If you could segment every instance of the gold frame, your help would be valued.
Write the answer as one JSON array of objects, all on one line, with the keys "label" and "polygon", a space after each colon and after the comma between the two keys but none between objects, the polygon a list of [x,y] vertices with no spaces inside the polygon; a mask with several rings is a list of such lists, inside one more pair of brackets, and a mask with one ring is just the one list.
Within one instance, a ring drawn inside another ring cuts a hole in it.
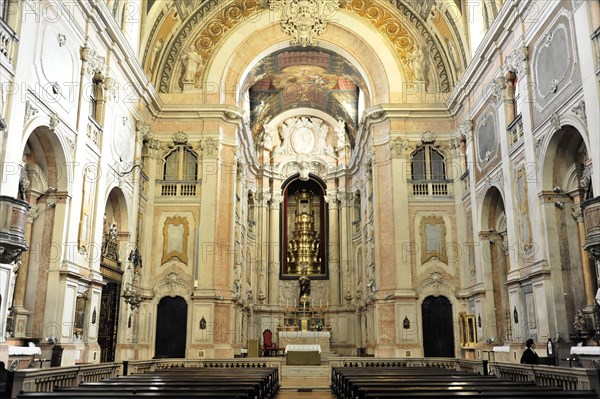
[{"label": "gold frame", "polygon": [[460,318],[461,347],[474,347],[477,342],[477,330],[475,318],[475,315],[466,314],[466,312],[462,312],[459,314]]},{"label": "gold frame", "polygon": [[[189,223],[186,217],[175,216],[167,218],[165,221],[163,229],[163,254],[161,260],[161,264],[163,264],[174,258],[178,259],[182,262],[186,264],[188,263],[188,251],[189,229]],[[182,252],[174,250],[168,253],[169,234],[168,230],[170,226],[177,226],[182,224],[184,229],[182,239]]]},{"label": "gold frame", "polygon": [[[430,216],[422,218],[420,227],[421,233],[421,264],[425,263],[434,257],[438,258],[442,262],[447,264],[446,241],[446,228],[444,220],[441,216]],[[427,251],[427,246],[426,225],[436,226],[437,225],[441,226],[441,247],[440,251]]]}]

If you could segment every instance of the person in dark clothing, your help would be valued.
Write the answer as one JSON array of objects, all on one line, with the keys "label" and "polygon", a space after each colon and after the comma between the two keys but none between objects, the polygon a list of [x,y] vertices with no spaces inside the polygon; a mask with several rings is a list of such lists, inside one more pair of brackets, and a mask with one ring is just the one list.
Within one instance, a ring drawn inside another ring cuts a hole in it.
[{"label": "person in dark clothing", "polygon": [[521,357],[520,362],[522,364],[539,364],[539,357],[535,351],[535,344],[533,339],[528,339],[526,342],[526,348]]},{"label": "person in dark clothing", "polygon": [[14,373],[6,369],[4,361],[0,361],[0,397],[4,398],[5,397],[11,397],[12,385],[12,378]]}]

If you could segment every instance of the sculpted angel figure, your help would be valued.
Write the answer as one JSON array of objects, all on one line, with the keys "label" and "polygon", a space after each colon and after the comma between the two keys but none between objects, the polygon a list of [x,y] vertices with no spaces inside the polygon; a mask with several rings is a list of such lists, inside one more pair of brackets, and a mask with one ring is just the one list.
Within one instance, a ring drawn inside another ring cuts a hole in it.
[{"label": "sculpted angel figure", "polygon": [[188,51],[183,54],[181,60],[183,64],[185,69],[183,77],[183,81],[189,82],[193,82],[195,80],[195,76],[199,68],[202,63],[202,58],[197,51],[194,45],[189,47]]}]

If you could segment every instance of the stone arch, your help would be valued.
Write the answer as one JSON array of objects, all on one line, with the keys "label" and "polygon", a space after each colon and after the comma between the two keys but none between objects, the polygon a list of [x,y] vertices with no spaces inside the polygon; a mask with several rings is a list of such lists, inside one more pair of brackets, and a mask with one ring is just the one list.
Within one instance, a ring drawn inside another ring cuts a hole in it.
[{"label": "stone arch", "polygon": [[[503,342],[507,335],[505,317],[508,307],[507,275],[510,268],[508,255],[509,241],[509,235],[507,230],[506,209],[504,197],[499,188],[492,186],[486,192],[483,200],[480,224],[480,232],[483,273],[484,279],[491,280],[491,292],[494,311],[484,311],[485,318],[495,323],[495,335],[499,342]],[[527,219],[527,235],[531,236],[531,228]]]},{"label": "stone arch", "polygon": [[[377,47],[373,43],[381,42],[382,38],[371,31],[370,27],[366,27],[365,32],[367,37],[361,37],[341,25],[335,24],[328,24],[328,30],[332,35],[320,38],[318,47],[339,54],[348,60],[361,74],[367,86],[366,101],[365,108],[381,103],[391,101],[392,92],[401,92],[402,83],[407,79],[402,68],[396,67],[400,62],[384,43]],[[272,53],[289,47],[289,37],[281,31],[279,24],[272,24],[264,27],[250,25],[248,35],[243,41],[238,36],[226,41],[223,51],[231,45],[240,50],[235,52],[215,53],[213,59],[220,60],[207,67],[206,82],[243,82],[248,74],[257,63],[266,56]],[[364,22],[341,13],[340,17],[348,19],[348,23],[363,26]],[[244,98],[245,93],[238,89],[235,102],[239,105]],[[354,44],[354,54],[347,50],[347,44],[351,40]],[[237,65],[246,65],[242,71],[238,69]],[[260,44],[259,49],[255,44]]]},{"label": "stone arch", "polygon": [[130,227],[129,222],[129,206],[123,191],[120,187],[113,187],[110,191],[105,202],[105,212],[106,222],[111,223],[113,219],[117,224],[120,233],[127,233]]},{"label": "stone arch", "polygon": [[72,175],[71,168],[67,166],[70,153],[65,151],[65,138],[45,125],[37,125],[32,121],[26,129],[19,153],[14,154],[15,158],[20,156],[19,162],[14,165],[18,173],[23,166],[27,175],[28,184],[20,184],[25,198],[31,206],[31,233],[27,239],[30,250],[24,253],[21,261],[23,266],[19,269],[20,279],[24,280],[24,293],[15,296],[14,306],[27,309],[29,313],[26,320],[27,325],[26,329],[36,335],[44,333],[36,329],[46,324],[45,315],[49,310],[47,300],[55,294],[48,290],[48,279],[52,278],[51,272],[58,271],[62,264],[63,246],[59,244],[64,236],[66,227],[66,217],[70,204],[67,196],[70,192]]},{"label": "stone arch", "polygon": [[71,168],[67,167],[71,160],[71,155],[70,150],[67,150],[68,143],[65,137],[54,130],[45,125],[38,125],[26,130],[22,144],[21,151],[22,157],[32,156],[30,160],[20,159],[27,164],[31,164],[31,168],[38,171],[37,176],[47,179],[44,183],[40,182],[40,187],[45,186],[47,188],[51,187],[60,192],[67,192],[71,189],[72,175]]},{"label": "stone arch", "polygon": [[[547,257],[550,267],[555,267],[562,272],[553,275],[552,282],[556,292],[567,293],[554,299],[556,303],[564,302],[564,306],[556,306],[557,318],[564,320],[575,320],[577,310],[588,305],[593,306],[597,285],[588,255],[582,249],[582,238],[579,233],[582,222],[580,203],[585,199],[585,191],[582,186],[582,178],[585,173],[585,168],[591,168],[591,154],[587,141],[587,135],[571,124],[564,124],[548,137],[541,157],[543,161],[540,174],[542,185],[542,215],[547,243]],[[558,333],[567,335],[569,323],[560,323]]]}]

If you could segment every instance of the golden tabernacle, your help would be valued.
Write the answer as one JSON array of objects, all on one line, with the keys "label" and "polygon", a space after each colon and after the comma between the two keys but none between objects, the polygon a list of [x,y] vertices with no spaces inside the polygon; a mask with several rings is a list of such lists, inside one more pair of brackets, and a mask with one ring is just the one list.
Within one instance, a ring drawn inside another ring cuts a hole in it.
[{"label": "golden tabernacle", "polygon": [[305,267],[307,274],[321,274],[321,259],[319,255],[319,234],[314,228],[314,212],[312,209],[312,201],[313,193],[303,188],[296,197],[297,201],[294,222],[294,230],[291,238],[288,243],[288,253],[287,260],[291,274],[301,274]]}]

